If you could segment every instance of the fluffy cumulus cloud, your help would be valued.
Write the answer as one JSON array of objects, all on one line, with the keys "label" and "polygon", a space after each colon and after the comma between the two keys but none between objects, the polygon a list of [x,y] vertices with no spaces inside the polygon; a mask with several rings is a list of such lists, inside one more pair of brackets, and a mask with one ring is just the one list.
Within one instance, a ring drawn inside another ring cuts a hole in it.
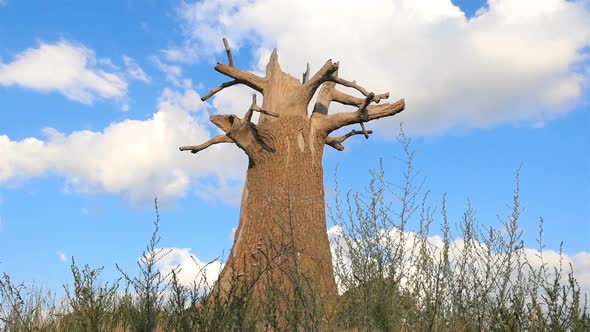
[{"label": "fluffy cumulus cloud", "polygon": [[35,90],[48,92],[53,91],[59,92],[69,99],[89,104],[98,98],[121,98],[127,91],[127,81],[119,74],[101,69],[93,51],[81,45],[76,45],[63,40],[55,44],[42,43],[36,48],[30,48],[16,55],[13,61],[9,63],[3,63],[0,59],[0,85],[9,86],[16,85]]},{"label": "fluffy cumulus cloud", "polygon": [[179,283],[186,286],[192,286],[194,282],[199,287],[201,291],[206,291],[213,285],[220,273],[223,266],[221,262],[217,261],[207,262],[202,261],[192,254],[190,248],[162,248],[163,252],[170,252],[157,262],[157,268],[165,275],[169,275],[173,269],[177,269],[178,273],[177,275]]},{"label": "fluffy cumulus cloud", "polygon": [[311,3],[295,0],[207,0],[194,3],[184,3],[179,10],[187,42],[164,52],[169,61],[199,60],[222,51],[221,37],[227,36],[235,49],[247,44],[253,46],[256,59],[250,69],[260,70],[272,48],[278,47],[281,64],[285,70],[298,78],[308,62],[317,70],[328,58],[340,61],[340,76],[357,82],[375,92],[391,91],[392,99],[406,98],[407,110],[395,119],[383,120],[374,125],[383,134],[393,134],[392,121],[404,120],[408,131],[425,134],[441,132],[459,127],[475,128],[516,121],[540,125],[571,109],[580,102],[589,82],[590,6],[586,0],[489,0],[486,8],[480,9],[475,17],[469,18],[449,0],[424,0],[414,1],[396,0],[340,1],[318,0]]},{"label": "fluffy cumulus cloud", "polygon": [[[62,176],[66,183],[66,189],[85,192],[98,190],[106,192],[124,194],[133,201],[157,196],[163,199],[168,199],[186,195],[191,183],[196,183],[200,195],[235,202],[239,196],[240,186],[246,164],[246,158],[237,147],[227,147],[213,146],[199,153],[198,158],[187,152],[179,152],[177,146],[199,144],[211,138],[207,107],[200,102],[198,94],[189,85],[180,91],[165,89],[159,99],[157,111],[147,120],[129,120],[113,123],[101,131],[82,130],[70,133],[63,133],[51,128],[44,129],[45,138],[27,138],[15,142],[5,135],[0,135],[0,183],[14,185],[28,178],[41,176],[50,173]],[[218,189],[207,185],[212,179],[225,184],[225,190],[220,193]]]},{"label": "fluffy cumulus cloud", "polygon": [[66,41],[61,41],[54,44],[41,43],[38,48],[30,48],[16,55],[12,62],[4,63],[0,58],[0,85],[9,86],[14,85],[45,92],[58,92],[70,99],[90,105],[96,98],[122,98],[127,92],[127,82],[120,74],[103,70],[97,60],[94,52],[82,45],[73,44]]}]

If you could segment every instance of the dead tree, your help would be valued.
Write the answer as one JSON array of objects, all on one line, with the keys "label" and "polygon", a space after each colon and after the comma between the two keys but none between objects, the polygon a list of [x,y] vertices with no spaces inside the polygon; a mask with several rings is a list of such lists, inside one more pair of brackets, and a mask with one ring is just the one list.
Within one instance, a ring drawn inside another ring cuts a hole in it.
[{"label": "dead tree", "polygon": [[[270,260],[272,265],[289,264],[302,273],[311,273],[319,277],[310,285],[316,293],[335,298],[337,292],[333,273],[329,242],[326,230],[325,205],[322,162],[324,144],[341,151],[345,148],[343,142],[351,136],[361,134],[368,138],[372,132],[365,128],[364,123],[380,118],[392,116],[404,110],[404,99],[392,103],[378,103],[383,99],[388,99],[389,93],[377,94],[368,91],[354,82],[338,77],[339,64],[329,60],[310,78],[309,63],[301,81],[281,70],[276,49],[272,52],[263,77],[238,69],[234,65],[230,48],[224,38],[229,64],[217,63],[214,70],[232,79],[218,86],[201,98],[204,102],[223,89],[239,84],[244,84],[263,95],[262,105],[258,106],[255,94],[250,105],[242,119],[236,115],[211,115],[209,120],[224,132],[201,145],[179,147],[181,151],[197,152],[219,143],[234,143],[248,155],[249,163],[242,196],[239,223],[230,255],[220,277],[220,287],[226,287],[235,277],[252,275],[266,247],[281,245],[282,241],[288,239],[296,255],[291,259]],[[355,107],[354,111],[329,114],[328,110],[332,101]],[[354,130],[337,138],[329,135],[336,130],[349,125],[360,125],[360,130]],[[357,97],[338,91],[337,85],[353,88],[363,96]],[[308,105],[318,88],[320,90],[313,112],[308,115]],[[251,121],[253,112],[260,113],[257,125]],[[278,269],[270,268],[269,274],[275,274]]]}]

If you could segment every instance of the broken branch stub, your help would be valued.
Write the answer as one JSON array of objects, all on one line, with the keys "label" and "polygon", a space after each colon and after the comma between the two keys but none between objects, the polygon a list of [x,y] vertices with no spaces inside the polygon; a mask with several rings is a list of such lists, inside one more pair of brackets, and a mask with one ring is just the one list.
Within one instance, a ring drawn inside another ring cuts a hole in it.
[{"label": "broken branch stub", "polygon": [[302,84],[306,83],[309,79],[310,69],[310,65],[308,62],[306,65],[306,70],[303,74],[302,80]]},{"label": "broken branch stub", "polygon": [[250,106],[250,110],[258,112],[264,114],[274,117],[279,117],[279,113],[274,112],[267,110],[262,109],[261,107],[257,105],[256,96],[256,94],[253,94],[252,99],[252,105]]},{"label": "broken branch stub", "polygon": [[336,137],[329,137],[331,136],[326,137],[326,144],[336,149],[337,150],[342,151],[344,150],[344,146],[342,144],[343,141],[352,136],[362,134],[368,135],[373,133],[374,132],[370,130],[366,131],[362,131],[352,130],[352,131],[342,136]]},{"label": "broken branch stub", "polygon": [[229,65],[232,67],[234,67],[233,57],[230,49],[229,44],[226,38],[223,38],[223,42],[226,52],[228,59]]}]

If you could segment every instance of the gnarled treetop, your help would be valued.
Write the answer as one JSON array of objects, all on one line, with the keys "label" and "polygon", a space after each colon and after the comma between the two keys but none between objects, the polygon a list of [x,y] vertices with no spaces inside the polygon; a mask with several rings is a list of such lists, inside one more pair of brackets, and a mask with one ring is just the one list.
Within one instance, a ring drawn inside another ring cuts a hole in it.
[{"label": "gnarled treetop", "polygon": [[[405,104],[403,98],[396,102],[377,105],[371,105],[389,97],[389,93],[375,94],[358,85],[355,81],[349,81],[338,77],[339,63],[328,60],[311,78],[309,63],[301,80],[297,79],[281,70],[276,49],[272,52],[266,68],[266,75],[261,77],[252,73],[237,69],[234,65],[232,53],[226,39],[223,40],[228,58],[228,64],[216,63],[215,70],[233,79],[211,90],[200,100],[205,101],[225,88],[238,84],[244,84],[263,95],[262,105],[258,107],[255,94],[249,108],[243,118],[233,115],[210,115],[210,121],[225,132],[200,145],[179,147],[181,151],[189,150],[195,153],[217,143],[235,143],[251,157],[253,143],[257,149],[272,151],[272,147],[260,137],[257,127],[268,122],[269,125],[279,117],[304,117],[309,119],[311,127],[328,145],[340,151],[344,149],[342,142],[350,136],[362,134],[367,138],[372,132],[365,129],[364,122],[394,115],[404,110]],[[329,105],[332,101],[356,107],[357,111],[328,114]],[[327,136],[332,132],[342,127],[357,123],[361,125],[361,131],[353,130],[347,134],[339,137]],[[357,90],[363,97],[356,97],[342,92],[335,88],[337,84]],[[319,87],[322,86],[312,113],[308,115],[308,105]],[[260,117],[257,125],[251,122],[253,112],[260,112]]]}]

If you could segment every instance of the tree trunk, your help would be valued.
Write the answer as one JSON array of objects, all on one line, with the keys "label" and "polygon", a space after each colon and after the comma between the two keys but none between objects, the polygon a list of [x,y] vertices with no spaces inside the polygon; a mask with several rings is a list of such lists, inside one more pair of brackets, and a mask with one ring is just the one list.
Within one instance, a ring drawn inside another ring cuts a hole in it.
[{"label": "tree trunk", "polygon": [[[294,293],[293,287],[308,285],[295,285],[298,281],[304,283],[299,278],[310,278],[318,283],[319,289],[306,289],[321,297],[334,298],[337,293],[333,272],[326,226],[322,160],[324,139],[312,130],[308,117],[286,116],[272,122],[266,122],[258,126],[258,130],[272,140],[274,152],[263,152],[251,155],[242,197],[239,225],[236,231],[232,251],[219,279],[226,290],[232,282],[238,276],[250,281],[261,273],[271,274],[264,279],[281,285],[284,295]],[[260,287],[269,287],[267,283],[259,282]],[[255,286],[255,293],[261,291]]]}]

